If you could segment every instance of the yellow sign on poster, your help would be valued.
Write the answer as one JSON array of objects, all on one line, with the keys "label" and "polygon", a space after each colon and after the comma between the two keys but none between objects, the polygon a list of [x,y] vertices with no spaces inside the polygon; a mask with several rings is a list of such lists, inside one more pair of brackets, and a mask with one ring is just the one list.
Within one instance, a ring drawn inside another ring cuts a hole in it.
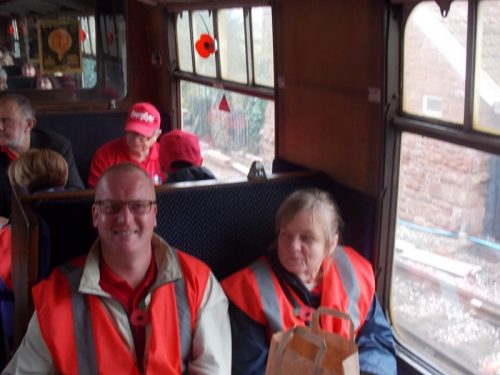
[{"label": "yellow sign on poster", "polygon": [[38,34],[38,39],[40,55],[40,70],[41,74],[60,72],[65,73],[75,72],[82,73],[82,58],[80,38],[80,25],[78,19],[65,19],[63,20],[41,20],[37,22]]}]

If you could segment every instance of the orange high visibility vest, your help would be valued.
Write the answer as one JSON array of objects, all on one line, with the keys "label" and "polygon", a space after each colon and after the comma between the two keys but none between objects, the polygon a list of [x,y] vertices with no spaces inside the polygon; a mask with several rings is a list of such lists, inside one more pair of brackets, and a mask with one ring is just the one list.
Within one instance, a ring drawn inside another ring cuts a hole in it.
[{"label": "orange high visibility vest", "polygon": [[[86,258],[82,257],[55,270],[48,279],[43,281],[33,288],[34,303],[42,335],[58,371],[65,374],[140,374],[135,357],[117,329],[113,320],[102,301],[101,297],[79,293],[78,288]],[[150,333],[146,340],[146,352],[144,356],[144,374],[180,374],[182,368],[186,369],[190,354],[192,334],[197,314],[199,310],[210,274],[209,268],[203,263],[190,255],[177,251],[177,256],[184,277],[167,284],[161,285],[152,292],[149,308],[150,316],[150,327],[145,327]]]},{"label": "orange high visibility vest", "polygon": [[[250,266],[226,278],[222,283],[223,288],[228,298],[242,311],[258,323],[267,327],[269,337],[276,332],[299,326],[305,326],[305,321],[294,311],[294,307],[287,297],[267,258],[261,257]],[[333,256],[333,262],[328,266],[323,262],[322,292],[320,305],[338,310],[349,314],[354,324],[356,335],[363,324],[374,297],[375,285],[373,271],[370,264],[352,248],[337,246]],[[341,319],[336,319],[329,316],[320,316],[321,327],[330,332],[337,333],[347,338],[349,337],[349,323]],[[292,296],[300,306],[304,305],[298,296],[290,289]]]}]

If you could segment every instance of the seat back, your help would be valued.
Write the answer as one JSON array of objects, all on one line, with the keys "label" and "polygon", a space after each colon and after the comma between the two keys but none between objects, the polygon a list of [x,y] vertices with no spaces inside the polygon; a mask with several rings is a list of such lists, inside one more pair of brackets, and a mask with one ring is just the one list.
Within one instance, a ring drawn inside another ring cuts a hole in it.
[{"label": "seat back", "polygon": [[[122,136],[127,113],[123,112],[114,112],[113,111],[98,113],[68,113],[46,114],[36,114],[37,126],[56,132],[64,136],[70,140],[72,145],[75,162],[83,182],[86,184],[88,179],[88,173],[92,157],[97,148],[103,144],[111,140]],[[86,133],[86,137],[81,135]]]}]

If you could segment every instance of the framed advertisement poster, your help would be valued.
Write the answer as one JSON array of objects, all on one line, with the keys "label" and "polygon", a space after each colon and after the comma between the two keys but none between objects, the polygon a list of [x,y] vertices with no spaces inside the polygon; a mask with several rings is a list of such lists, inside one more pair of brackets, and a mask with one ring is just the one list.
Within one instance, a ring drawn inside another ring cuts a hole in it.
[{"label": "framed advertisement poster", "polygon": [[82,73],[82,56],[80,38],[80,25],[78,19],[74,19],[54,20],[39,20],[37,24],[40,59],[40,70],[41,74],[60,72],[65,73]]}]

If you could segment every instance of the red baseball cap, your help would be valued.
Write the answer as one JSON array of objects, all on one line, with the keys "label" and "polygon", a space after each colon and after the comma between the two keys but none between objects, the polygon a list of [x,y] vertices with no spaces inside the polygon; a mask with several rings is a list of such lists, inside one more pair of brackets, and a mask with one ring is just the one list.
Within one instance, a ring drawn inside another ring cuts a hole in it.
[{"label": "red baseball cap", "polygon": [[147,137],[151,137],[155,131],[160,128],[160,124],[161,120],[160,115],[156,107],[149,103],[145,102],[139,102],[132,105],[129,110],[124,130],[127,131],[132,131]]},{"label": "red baseball cap", "polygon": [[194,166],[201,166],[203,160],[201,156],[200,146],[198,137],[195,134],[176,129],[164,134],[159,140],[160,148],[159,152],[160,163],[162,167],[167,173],[171,173],[175,171],[172,167],[172,163],[178,161],[188,162]]}]

